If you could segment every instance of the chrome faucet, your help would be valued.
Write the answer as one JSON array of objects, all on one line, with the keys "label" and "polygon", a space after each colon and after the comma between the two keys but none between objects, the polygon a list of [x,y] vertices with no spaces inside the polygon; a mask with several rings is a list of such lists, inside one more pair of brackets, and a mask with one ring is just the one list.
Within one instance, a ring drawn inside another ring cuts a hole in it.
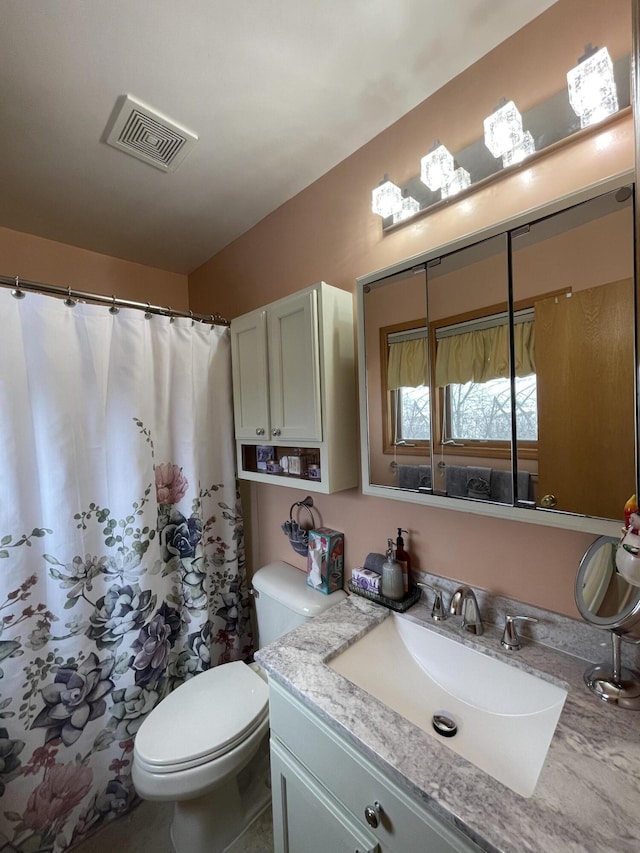
[{"label": "chrome faucet", "polygon": [[474,591],[469,586],[461,586],[453,594],[449,606],[449,613],[452,615],[462,615],[463,619],[462,629],[474,634],[481,635],[484,633],[484,628],[479,607]]}]

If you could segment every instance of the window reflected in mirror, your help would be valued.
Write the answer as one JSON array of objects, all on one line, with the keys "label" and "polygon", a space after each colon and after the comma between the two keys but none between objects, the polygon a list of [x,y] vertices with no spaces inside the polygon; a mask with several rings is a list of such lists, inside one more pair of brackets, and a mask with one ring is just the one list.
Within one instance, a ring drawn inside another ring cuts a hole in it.
[{"label": "window reflected in mirror", "polygon": [[385,442],[389,449],[396,447],[417,447],[428,450],[431,429],[428,357],[428,334],[425,320],[405,329],[395,326],[383,328],[381,338],[381,357],[386,363],[386,389],[388,393],[385,401],[389,409]]},{"label": "window reflected in mirror", "polygon": [[427,265],[427,288],[434,376],[432,386],[435,390],[432,409],[434,429],[435,491],[448,496],[512,504],[512,481],[511,458],[512,424],[510,338],[508,293],[507,236],[501,233],[495,237],[442,257]]},{"label": "window reflected in mirror", "polygon": [[[509,317],[506,311],[451,326],[440,326],[436,332],[436,384],[444,390],[443,436],[445,440],[484,442],[510,442],[512,429],[511,418],[511,386],[509,364]],[[514,317],[514,332],[516,352],[515,415],[523,438],[533,441],[537,440],[537,415],[535,366],[533,350],[533,311],[517,311]]]}]

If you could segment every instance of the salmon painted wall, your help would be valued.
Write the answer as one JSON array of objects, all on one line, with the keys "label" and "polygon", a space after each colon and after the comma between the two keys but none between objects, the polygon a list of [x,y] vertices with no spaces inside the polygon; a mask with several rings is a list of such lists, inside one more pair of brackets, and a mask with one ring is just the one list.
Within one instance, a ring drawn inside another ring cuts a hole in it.
[{"label": "salmon painted wall", "polygon": [[188,277],[79,248],[29,234],[0,227],[0,275],[13,277],[17,275],[23,279],[90,292],[171,307],[180,310],[189,310]]},{"label": "salmon painted wall", "polygon": [[[370,192],[386,172],[400,185],[418,173],[420,160],[437,136],[453,153],[482,138],[482,122],[502,97],[513,98],[522,113],[564,88],[567,72],[582,54],[587,43],[607,46],[614,60],[631,51],[631,10],[629,0],[560,0],[545,13],[204,264],[189,277],[190,306],[195,312],[217,310],[232,318],[322,279],[353,293],[357,277],[494,224],[589,185],[633,169],[633,123],[628,111],[606,126],[523,167],[516,172],[384,236],[378,218],[370,212]],[[573,585],[577,563],[594,536],[364,496],[357,489],[315,499],[323,524],[345,531],[347,575],[372,550],[380,551],[399,525],[411,531],[406,541],[417,567],[574,617]],[[292,503],[305,495],[304,491],[263,484],[242,486],[250,540],[249,559],[254,568],[272,559],[284,559],[303,569],[304,561],[294,554],[280,529]]]}]

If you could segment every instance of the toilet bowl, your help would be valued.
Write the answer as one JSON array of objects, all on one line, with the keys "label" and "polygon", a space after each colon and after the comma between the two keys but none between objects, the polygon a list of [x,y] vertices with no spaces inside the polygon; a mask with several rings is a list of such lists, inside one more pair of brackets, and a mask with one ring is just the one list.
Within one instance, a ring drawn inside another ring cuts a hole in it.
[{"label": "toilet bowl", "polygon": [[[132,770],[132,779],[137,792],[142,799],[174,802],[171,838],[176,853],[222,853],[270,803],[268,689],[265,676],[259,666],[238,661],[218,666],[187,680],[155,707],[143,722],[136,736]],[[256,602],[259,635],[267,643],[344,599],[343,591],[326,596],[306,586],[306,575],[287,563],[277,562],[264,567],[254,575],[254,585],[261,602]]]},{"label": "toilet bowl", "polygon": [[[176,802],[171,829],[172,842],[177,853],[211,853],[224,850],[270,802],[268,775],[268,689],[264,679],[251,667],[241,662],[234,662],[211,669],[187,681],[167,697],[145,720],[136,737],[132,775],[135,788],[143,799]],[[241,774],[249,766],[250,772]]]}]

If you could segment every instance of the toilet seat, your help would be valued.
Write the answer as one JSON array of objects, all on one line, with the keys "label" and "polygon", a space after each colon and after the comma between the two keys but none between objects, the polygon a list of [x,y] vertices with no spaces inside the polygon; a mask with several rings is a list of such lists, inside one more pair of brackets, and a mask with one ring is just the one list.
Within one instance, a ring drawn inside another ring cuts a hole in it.
[{"label": "toilet seat", "polygon": [[166,697],[147,717],[137,733],[135,744],[136,760],[141,768],[155,774],[168,774],[197,767],[224,756],[248,738],[257,730],[268,716],[268,686],[252,668],[239,661],[212,668],[187,681]]}]

